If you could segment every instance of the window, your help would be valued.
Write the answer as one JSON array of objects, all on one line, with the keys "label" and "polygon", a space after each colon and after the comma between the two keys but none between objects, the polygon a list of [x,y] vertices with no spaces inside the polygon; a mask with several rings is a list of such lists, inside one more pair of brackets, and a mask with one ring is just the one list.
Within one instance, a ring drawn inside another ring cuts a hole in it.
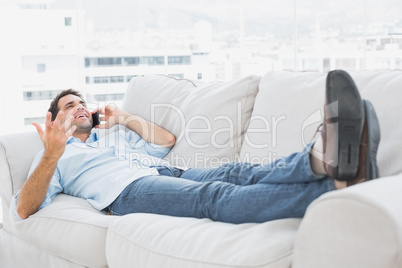
[{"label": "window", "polygon": [[137,75],[129,75],[128,77],[127,75],[126,81],[129,82],[130,82],[131,79],[135,77],[137,77]]},{"label": "window", "polygon": [[184,78],[184,74],[169,74],[169,76],[180,78]]},{"label": "window", "polygon": [[140,57],[140,64],[143,65],[164,65],[165,59],[164,61],[164,56],[143,56],[145,57]]},{"label": "window", "polygon": [[110,83],[120,83],[124,82],[124,76],[110,76]]},{"label": "window", "polygon": [[61,91],[62,90],[43,90],[41,91],[24,91],[23,94],[23,100],[26,101],[30,101],[47,100],[51,100],[55,98]]},{"label": "window", "polygon": [[98,58],[97,61],[97,65],[100,66],[108,66],[117,65],[121,65],[121,58],[114,58],[111,57],[107,58]]},{"label": "window", "polygon": [[40,124],[44,124],[46,119],[46,117],[34,117],[30,118],[24,118],[24,125],[32,125],[33,122],[36,122]]},{"label": "window", "polygon": [[104,83],[109,83],[109,77],[105,76],[101,76],[103,77],[94,77],[94,82],[95,84]]},{"label": "window", "polygon": [[119,101],[123,100],[124,96],[124,93],[116,93],[114,94],[88,94],[87,97],[87,101],[90,102],[94,102],[115,101]]},{"label": "window", "polygon": [[122,65],[122,59],[119,57],[101,57],[97,58],[85,58],[85,67],[89,68],[90,67],[105,66],[103,67],[114,66],[118,66]]},{"label": "window", "polygon": [[168,56],[168,64],[171,65],[186,65],[191,64],[191,57],[189,56]]},{"label": "window", "polygon": [[125,81],[125,77],[123,76],[102,76],[100,77],[86,77],[86,84],[90,84],[111,83],[124,83]]},{"label": "window", "polygon": [[42,73],[46,72],[46,64],[37,64],[37,71],[38,73]]},{"label": "window", "polygon": [[64,20],[64,25],[67,26],[72,26],[72,18],[70,17],[65,17]]},{"label": "window", "polygon": [[31,100],[32,100],[32,92],[24,92],[24,101]]},{"label": "window", "polygon": [[140,58],[138,57],[125,57],[124,60],[125,65],[134,66],[140,65],[139,64],[140,62]]}]

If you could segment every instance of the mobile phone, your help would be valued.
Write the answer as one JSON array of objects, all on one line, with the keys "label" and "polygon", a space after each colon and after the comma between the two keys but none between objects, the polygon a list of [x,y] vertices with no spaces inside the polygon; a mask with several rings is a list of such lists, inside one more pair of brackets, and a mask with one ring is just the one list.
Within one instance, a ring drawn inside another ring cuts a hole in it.
[{"label": "mobile phone", "polygon": [[92,127],[94,127],[100,124],[101,123],[100,120],[99,113],[97,112],[92,114],[93,123]]}]

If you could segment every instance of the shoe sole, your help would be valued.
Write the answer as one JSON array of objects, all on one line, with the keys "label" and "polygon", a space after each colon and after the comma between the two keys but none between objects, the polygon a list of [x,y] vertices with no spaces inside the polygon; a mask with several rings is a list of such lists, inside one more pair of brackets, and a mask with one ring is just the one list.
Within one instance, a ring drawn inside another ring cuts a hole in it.
[{"label": "shoe sole", "polygon": [[366,116],[366,120],[368,129],[368,147],[366,159],[366,180],[370,180],[374,179],[379,178],[379,172],[376,159],[378,147],[380,142],[381,136],[379,121],[373,106],[370,101],[364,99],[364,107]]},{"label": "shoe sole", "polygon": [[364,112],[363,103],[358,90],[353,80],[348,73],[340,70],[328,72],[326,89],[327,113],[330,117],[325,119],[331,124],[337,124],[338,130],[338,150],[333,150],[334,154],[332,159],[338,159],[337,166],[333,168],[337,180],[344,181],[353,180],[357,173],[359,165],[359,157],[361,137],[364,124]]}]

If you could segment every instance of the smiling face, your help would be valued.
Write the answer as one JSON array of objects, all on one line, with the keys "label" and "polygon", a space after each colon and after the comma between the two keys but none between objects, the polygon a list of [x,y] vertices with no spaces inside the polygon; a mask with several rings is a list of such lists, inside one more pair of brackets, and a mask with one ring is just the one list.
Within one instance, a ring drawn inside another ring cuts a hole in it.
[{"label": "smiling face", "polygon": [[62,121],[63,124],[68,116],[73,115],[74,119],[71,126],[75,125],[77,128],[74,133],[90,133],[92,126],[92,114],[88,111],[86,103],[79,97],[71,94],[63,97],[59,99],[58,104],[58,109],[64,112],[64,117]]}]

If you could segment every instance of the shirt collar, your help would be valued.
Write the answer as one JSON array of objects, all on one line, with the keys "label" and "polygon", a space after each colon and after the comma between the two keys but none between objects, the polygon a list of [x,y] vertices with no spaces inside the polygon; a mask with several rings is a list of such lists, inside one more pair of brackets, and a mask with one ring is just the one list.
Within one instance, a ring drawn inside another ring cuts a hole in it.
[{"label": "shirt collar", "polygon": [[[87,142],[91,143],[92,142],[96,142],[98,140],[98,136],[96,132],[91,133],[90,135],[86,141]],[[70,136],[67,141],[67,145],[71,143],[78,142],[83,142],[79,139],[75,137],[71,136]]]},{"label": "shirt collar", "polygon": [[97,132],[93,132],[88,138],[86,142],[94,142],[98,141],[98,137]]}]

